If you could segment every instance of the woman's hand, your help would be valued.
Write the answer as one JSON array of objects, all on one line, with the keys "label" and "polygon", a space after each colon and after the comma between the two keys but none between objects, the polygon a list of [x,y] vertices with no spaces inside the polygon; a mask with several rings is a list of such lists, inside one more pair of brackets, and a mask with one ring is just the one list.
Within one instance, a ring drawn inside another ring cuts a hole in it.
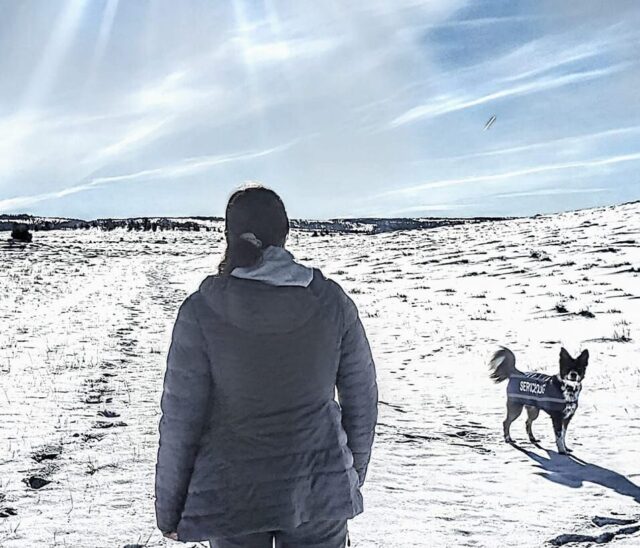
[{"label": "woman's hand", "polygon": [[165,532],[164,534],[163,532],[163,536],[172,540],[173,540],[177,541],[178,539],[177,533],[175,532]]}]

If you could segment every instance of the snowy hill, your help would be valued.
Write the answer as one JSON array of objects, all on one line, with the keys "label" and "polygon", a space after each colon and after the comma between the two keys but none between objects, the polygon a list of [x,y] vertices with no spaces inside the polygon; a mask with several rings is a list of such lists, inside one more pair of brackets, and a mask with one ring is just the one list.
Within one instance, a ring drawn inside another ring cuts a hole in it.
[{"label": "snowy hill", "polygon": [[[605,541],[616,547],[640,546],[640,397],[640,203],[529,218],[393,232],[313,236],[308,232],[293,230],[288,246],[298,261],[315,266],[344,286],[357,303],[375,356],[380,392],[379,425],[364,493],[365,512],[350,523],[352,546],[362,548],[591,546]],[[217,265],[223,250],[222,234],[217,231],[163,233],[85,230],[43,232],[26,247],[1,248],[0,346],[0,517],[0,545],[6,548],[31,546],[120,547],[127,545],[174,546],[155,530],[153,483],[160,393],[170,334],[180,303]],[[556,454],[550,420],[541,416],[534,426],[542,447],[528,443],[522,417],[511,428],[519,448],[504,444],[501,430],[505,412],[505,386],[490,383],[486,361],[499,344],[512,348],[522,369],[556,373],[561,344],[573,354],[587,347],[591,356],[578,410],[567,435],[576,458]]]}]

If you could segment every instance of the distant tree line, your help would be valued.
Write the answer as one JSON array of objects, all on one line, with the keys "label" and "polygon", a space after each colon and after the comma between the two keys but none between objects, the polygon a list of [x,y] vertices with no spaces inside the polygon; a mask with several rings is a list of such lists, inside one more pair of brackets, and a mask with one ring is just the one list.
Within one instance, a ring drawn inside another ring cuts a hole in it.
[{"label": "distant tree line", "polygon": [[[116,219],[107,218],[88,221],[76,219],[45,219],[27,215],[1,215],[0,220],[0,231],[9,231],[16,234],[22,234],[24,230],[41,231],[64,229],[89,229],[94,228],[109,231],[119,228],[129,231],[164,231],[169,230],[192,231],[222,231],[221,227],[212,227],[198,221],[199,217],[192,220],[185,220],[162,218],[151,219],[146,217],[140,218]],[[202,218],[204,220],[211,220],[222,221],[222,219],[214,218]]]},{"label": "distant tree line", "polygon": [[184,221],[175,219],[161,218],[153,219],[144,217],[142,218],[116,219],[99,219],[91,222],[98,228],[108,231],[114,230],[118,228],[126,229],[128,231],[150,231],[150,232],[175,230],[182,231],[220,231],[223,229],[216,227],[210,227],[196,221]]},{"label": "distant tree line", "polygon": [[[106,218],[87,221],[78,219],[44,218],[21,214],[23,215],[0,215],[0,230],[10,230],[14,239],[27,242],[29,230],[84,229],[94,228],[109,231],[119,228],[129,231],[142,231],[151,232],[172,230],[187,231],[209,231],[222,232],[224,219],[219,217],[159,218],[151,218],[147,217],[118,219]],[[290,228],[310,232],[312,236],[322,236],[353,233],[372,234],[402,230],[433,228],[461,224],[489,221],[506,220],[507,218],[472,217],[468,218],[346,218],[323,220],[290,219]],[[208,226],[209,222],[218,222],[221,226],[214,227]]]}]

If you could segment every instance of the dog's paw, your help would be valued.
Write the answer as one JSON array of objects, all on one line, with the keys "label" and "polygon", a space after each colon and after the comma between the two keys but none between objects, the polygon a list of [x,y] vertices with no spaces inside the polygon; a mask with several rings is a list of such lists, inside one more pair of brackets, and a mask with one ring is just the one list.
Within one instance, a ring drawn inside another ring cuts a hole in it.
[{"label": "dog's paw", "polygon": [[510,437],[505,437],[504,439],[505,443],[509,444],[513,444],[514,442],[512,438]]}]

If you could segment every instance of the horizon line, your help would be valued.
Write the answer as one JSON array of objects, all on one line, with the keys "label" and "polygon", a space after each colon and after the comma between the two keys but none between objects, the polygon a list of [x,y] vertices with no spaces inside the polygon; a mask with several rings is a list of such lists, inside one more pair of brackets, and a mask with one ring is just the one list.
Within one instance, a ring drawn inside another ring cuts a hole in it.
[{"label": "horizon line", "polygon": [[[640,199],[623,202],[575,209],[561,210],[544,213],[539,212],[528,215],[483,215],[461,216],[407,216],[395,217],[373,216],[352,216],[321,218],[310,218],[290,217],[289,221],[318,221],[325,222],[345,220],[375,220],[379,219],[390,220],[406,219],[410,220],[433,219],[467,219],[508,220],[532,218],[538,216],[556,215],[566,213],[605,208],[622,206],[640,203]],[[224,216],[214,215],[145,215],[125,217],[99,217],[88,219],[50,215],[36,215],[24,212],[20,213],[0,213],[0,219],[25,217],[58,219],[70,221],[79,221],[89,223],[94,221],[113,220],[162,219],[201,219],[221,221],[225,220]]]}]

